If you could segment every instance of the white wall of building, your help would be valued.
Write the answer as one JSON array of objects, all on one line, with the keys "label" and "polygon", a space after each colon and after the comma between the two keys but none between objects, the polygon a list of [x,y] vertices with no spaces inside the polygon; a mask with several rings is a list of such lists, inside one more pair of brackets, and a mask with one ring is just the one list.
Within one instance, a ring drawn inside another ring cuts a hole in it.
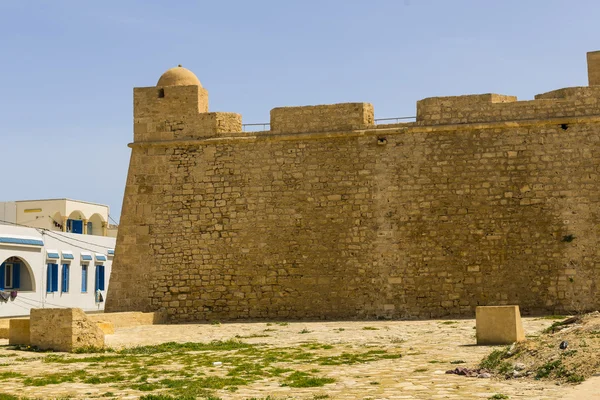
[{"label": "white wall of building", "polygon": [[[115,238],[89,235],[83,235],[7,225],[0,225],[0,265],[12,257],[17,257],[24,262],[21,271],[21,285],[23,289],[4,288],[3,292],[7,293],[14,290],[17,294],[16,298],[5,301],[0,300],[0,317],[28,315],[31,308],[79,307],[86,311],[96,311],[103,310],[105,302],[96,302],[95,283],[95,270],[97,265],[104,265],[105,287],[101,293],[105,300],[110,278]],[[58,264],[58,292],[47,292],[47,271],[49,262]],[[62,264],[69,264],[69,287],[67,292],[62,292]],[[82,292],[82,265],[88,265],[87,292]],[[48,259],[48,250],[55,250],[60,254],[60,259]],[[82,252],[92,254],[92,261],[82,261]],[[96,260],[96,253],[106,255],[106,261],[102,262]],[[72,260],[68,260],[63,256],[63,252],[70,252],[74,255]],[[33,278],[29,286],[27,274]],[[29,244],[38,241],[42,245]],[[26,244],[14,243],[9,243],[22,241]]]},{"label": "white wall of building", "polygon": [[12,201],[13,202],[0,202],[0,221],[5,221],[11,223],[16,223],[16,202]]},{"label": "white wall of building", "polygon": [[84,227],[82,233],[100,236],[108,236],[109,207],[105,205],[82,201],[66,199],[43,199],[41,200],[24,200],[0,203],[0,221],[5,221],[15,223],[22,225],[56,231],[69,231],[68,219],[82,221]]}]

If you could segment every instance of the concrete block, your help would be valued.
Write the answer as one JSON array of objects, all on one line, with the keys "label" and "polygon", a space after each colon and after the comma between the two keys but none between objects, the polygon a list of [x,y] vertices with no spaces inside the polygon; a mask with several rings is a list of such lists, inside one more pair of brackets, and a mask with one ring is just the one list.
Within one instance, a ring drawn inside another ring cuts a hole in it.
[{"label": "concrete block", "polygon": [[30,345],[30,319],[9,319],[9,345]]},{"label": "concrete block", "polygon": [[520,314],[519,306],[481,306],[476,308],[476,336],[478,345],[496,345],[509,344],[525,340],[525,337]]},{"label": "concrete block", "polygon": [[95,322],[89,320],[86,314],[80,308],[68,308],[64,309],[50,308],[46,309],[31,309],[30,320],[30,337],[31,345],[39,347],[41,349],[51,349],[57,351],[63,351],[70,352],[76,349],[84,347],[104,347],[104,333]]}]

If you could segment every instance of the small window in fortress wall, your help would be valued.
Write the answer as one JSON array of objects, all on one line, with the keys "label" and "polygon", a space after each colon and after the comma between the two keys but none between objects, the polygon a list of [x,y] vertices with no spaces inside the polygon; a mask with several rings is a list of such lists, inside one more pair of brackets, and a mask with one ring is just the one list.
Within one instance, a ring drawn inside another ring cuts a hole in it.
[{"label": "small window in fortress wall", "polygon": [[161,88],[161,89],[158,90],[158,98],[164,98],[165,96],[164,91],[165,90]]}]

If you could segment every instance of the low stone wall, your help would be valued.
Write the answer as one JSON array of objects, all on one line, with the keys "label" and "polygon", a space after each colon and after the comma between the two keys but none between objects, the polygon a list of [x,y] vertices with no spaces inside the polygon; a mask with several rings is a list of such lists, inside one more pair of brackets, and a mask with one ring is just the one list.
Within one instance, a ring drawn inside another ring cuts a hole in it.
[{"label": "low stone wall", "polygon": [[70,352],[79,348],[86,347],[104,347],[104,334],[95,321],[91,321],[81,309],[75,308],[64,309],[50,308],[44,309],[31,309],[30,318],[30,337],[31,345],[39,347],[41,349],[51,349],[57,351],[63,351]]},{"label": "low stone wall", "polygon": [[30,345],[30,319],[9,319],[9,345]]},{"label": "low stone wall", "polygon": [[166,322],[166,316],[158,312],[143,313],[141,312],[121,312],[117,313],[111,313],[91,314],[87,317],[92,321],[99,323],[109,323],[113,324],[114,328],[122,328],[146,325],[160,324]]}]

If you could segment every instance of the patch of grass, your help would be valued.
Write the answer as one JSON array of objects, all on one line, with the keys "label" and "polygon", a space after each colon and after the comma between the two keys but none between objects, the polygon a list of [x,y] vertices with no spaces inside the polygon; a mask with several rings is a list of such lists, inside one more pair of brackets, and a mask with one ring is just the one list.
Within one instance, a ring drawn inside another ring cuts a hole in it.
[{"label": "patch of grass", "polygon": [[503,359],[507,358],[508,354],[508,348],[501,350],[495,350],[491,352],[488,356],[481,361],[479,367],[484,369],[495,370],[499,366]]},{"label": "patch of grass", "polygon": [[455,361],[451,361],[450,364],[463,364],[467,363],[463,360],[453,360]]},{"label": "patch of grass", "polygon": [[433,364],[442,363],[442,361],[436,360],[431,360],[429,361],[428,362],[428,363]]},{"label": "patch of grass", "polygon": [[113,353],[116,351],[115,350],[109,347],[84,346],[86,347],[84,347],[78,348],[72,351],[72,353],[79,354],[83,354],[102,353]]},{"label": "patch of grass", "polygon": [[553,323],[552,324],[552,325],[547,328],[543,330],[543,333],[553,333],[557,331],[559,327],[563,325],[562,322],[563,321],[557,321]]},{"label": "patch of grass", "polygon": [[127,379],[125,376],[119,373],[112,373],[112,374],[97,376],[90,376],[84,379],[83,381],[84,383],[93,384],[110,383],[121,382]]},{"label": "patch of grass", "polygon": [[0,380],[4,380],[14,378],[20,378],[24,376],[23,374],[11,371],[6,371],[4,372],[0,372]]},{"label": "patch of grass", "polygon": [[570,374],[567,379],[567,382],[572,383],[580,383],[584,381],[585,380],[584,376],[577,374],[572,373],[574,374]]},{"label": "patch of grass", "polygon": [[28,377],[23,380],[23,384],[27,386],[44,386],[52,384],[58,384],[66,382],[73,382],[86,376],[86,370],[77,370],[70,373],[58,373],[50,374],[39,377]]},{"label": "patch of grass", "polygon": [[221,322],[218,320],[213,320],[212,322],[211,320],[211,325],[221,325]]},{"label": "patch of grass", "polygon": [[509,399],[509,396],[502,394],[494,394],[494,395],[489,397],[488,399],[492,400]]},{"label": "patch of grass", "polygon": [[558,369],[562,369],[562,362],[559,360],[554,360],[556,361],[549,362],[539,367],[536,372],[535,379],[540,379],[549,377],[552,372]]},{"label": "patch of grass", "polygon": [[458,324],[458,321],[441,321],[443,322],[439,322],[439,324],[446,325]]},{"label": "patch of grass", "polygon": [[112,392],[107,392],[103,394],[102,397],[115,397],[116,395]]},{"label": "patch of grass", "polygon": [[416,369],[412,372],[418,373],[425,372],[429,370],[426,368],[419,368],[417,369]]},{"label": "patch of grass", "polygon": [[310,333],[311,331],[305,328],[303,329],[298,333],[303,334]]},{"label": "patch of grass", "polygon": [[296,371],[290,375],[284,380],[283,385],[286,386],[298,388],[305,387],[321,387],[327,384],[335,382],[335,379],[331,378],[323,377],[318,377],[312,376],[304,372]]},{"label": "patch of grass", "polygon": [[567,317],[566,316],[560,315],[545,315],[547,316],[543,316],[539,319],[548,320],[563,320]]},{"label": "patch of grass", "polygon": [[326,350],[331,349],[334,347],[333,346],[328,344],[312,343],[307,343],[300,345],[300,347],[307,348],[313,350],[324,349]]},{"label": "patch of grass", "polygon": [[345,328],[338,328],[336,329],[333,330],[335,331],[341,332],[345,331]]},{"label": "patch of grass", "polygon": [[[293,371],[292,369],[288,368],[272,367],[274,368],[269,369],[268,372],[271,376],[280,376],[284,374],[285,373]],[[313,371],[312,369],[311,372]]]},{"label": "patch of grass", "polygon": [[270,337],[270,335],[266,334],[253,334],[244,336],[239,335],[235,335],[235,338],[240,339],[259,338]]},{"label": "patch of grass", "polygon": [[2,393],[0,393],[0,400],[22,400],[25,398],[15,396],[13,395]]},{"label": "patch of grass", "polygon": [[[126,365],[137,360],[135,357],[125,357],[117,355],[104,355],[85,357],[81,358],[71,357],[56,354],[52,354],[43,358],[42,361],[45,363],[58,363],[62,364],[83,363],[98,363],[105,362],[103,363],[111,362],[126,363]],[[105,363],[104,367],[108,367]]]},{"label": "patch of grass", "polygon": [[368,383],[371,385],[379,385],[380,383],[376,381],[372,381]]},{"label": "patch of grass", "polygon": [[363,330],[379,330],[379,328],[374,327],[370,326],[366,326],[361,329]]},{"label": "patch of grass", "polygon": [[510,372],[514,369],[511,363],[507,362],[501,362],[497,367],[498,372],[502,374],[506,374]]},{"label": "patch of grass", "polygon": [[314,360],[321,365],[347,365],[375,361],[383,359],[393,359],[402,358],[401,354],[388,353],[384,350],[372,350],[364,353],[357,353],[353,354],[349,353],[343,353],[338,356],[321,357]]},{"label": "patch of grass", "polygon": [[290,324],[287,322],[277,322],[276,324],[280,326],[287,326]]},{"label": "patch of grass", "polygon": [[169,342],[156,345],[140,346],[124,349],[119,351],[119,354],[136,354],[134,355],[146,354],[150,355],[160,353],[180,353],[190,351],[227,351],[254,347],[253,345],[234,340],[228,340],[226,341],[213,341],[209,343],[201,343],[191,342],[183,343]]}]

